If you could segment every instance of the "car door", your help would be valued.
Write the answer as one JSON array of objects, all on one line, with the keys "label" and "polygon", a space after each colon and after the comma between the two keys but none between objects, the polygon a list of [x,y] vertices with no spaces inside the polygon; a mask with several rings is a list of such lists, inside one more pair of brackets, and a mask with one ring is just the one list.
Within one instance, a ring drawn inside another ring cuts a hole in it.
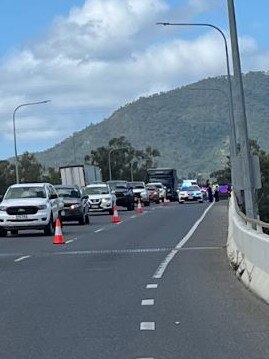
[{"label": "car door", "polygon": [[58,216],[58,214],[61,208],[60,207],[60,200],[57,193],[55,188],[51,185],[49,185],[48,188],[49,195],[49,199],[53,216],[53,221],[55,222]]}]

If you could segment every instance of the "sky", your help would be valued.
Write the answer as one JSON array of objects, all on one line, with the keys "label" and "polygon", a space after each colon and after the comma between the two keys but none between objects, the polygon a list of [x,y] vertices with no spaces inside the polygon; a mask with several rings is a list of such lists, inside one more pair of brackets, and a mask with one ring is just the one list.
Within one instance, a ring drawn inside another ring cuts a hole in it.
[{"label": "sky", "polygon": [[[18,153],[40,151],[45,150],[92,123],[96,123],[110,116],[114,110],[141,97],[182,86],[209,77],[222,75],[226,73],[224,49],[222,40],[217,32],[209,29],[185,27],[164,27],[154,25],[158,21],[185,22],[208,22],[220,27],[229,39],[228,17],[226,0],[48,0],[44,1],[30,0],[1,0],[0,23],[0,112],[0,160],[14,156],[13,124],[12,119],[15,108],[22,104],[50,100],[50,103],[20,107],[16,112],[15,118]],[[257,70],[268,71],[269,67],[268,18],[269,0],[259,0],[259,4],[250,0],[235,0],[236,12],[242,68],[244,72]]]}]

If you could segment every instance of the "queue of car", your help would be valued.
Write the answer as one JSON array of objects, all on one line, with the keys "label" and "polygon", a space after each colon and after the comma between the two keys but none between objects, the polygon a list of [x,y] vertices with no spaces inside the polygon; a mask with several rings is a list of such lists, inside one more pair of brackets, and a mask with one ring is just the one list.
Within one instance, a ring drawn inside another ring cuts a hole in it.
[{"label": "queue of car", "polygon": [[[12,234],[18,234],[18,231],[32,229],[43,230],[45,235],[52,235],[57,217],[64,223],[76,221],[79,225],[90,224],[90,214],[95,212],[112,214],[115,206],[125,207],[129,211],[134,210],[136,202],[140,201],[144,206],[148,206],[152,203],[158,204],[167,198],[167,188],[160,182],[153,182],[145,184],[143,181],[138,181],[130,182],[122,180],[115,180],[106,182],[95,182],[82,188],[76,185],[58,185],[54,186],[48,183],[39,183],[17,184],[10,186],[6,192],[0,205],[0,236],[6,236],[9,230]],[[196,183],[186,183],[177,190],[179,204],[189,201],[194,201],[203,202],[204,198],[204,194]]]}]

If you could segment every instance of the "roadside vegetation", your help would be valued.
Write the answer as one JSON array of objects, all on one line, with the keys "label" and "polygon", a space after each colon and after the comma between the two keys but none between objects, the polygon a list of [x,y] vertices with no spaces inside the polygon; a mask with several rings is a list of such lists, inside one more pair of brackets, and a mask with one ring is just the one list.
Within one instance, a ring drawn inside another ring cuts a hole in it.
[{"label": "roadside vegetation", "polygon": [[[19,158],[19,166],[20,182],[24,183],[39,182],[48,182],[53,184],[57,184],[61,183],[60,175],[58,171],[51,167],[47,169],[40,164],[36,159],[35,155],[28,152],[26,152],[21,156]],[[6,160],[2,160],[0,163],[0,195],[3,195],[8,187],[16,182],[15,167],[14,163],[12,163]]]},{"label": "roadside vegetation", "polygon": [[105,181],[109,180],[109,156],[111,160],[111,168],[112,178],[115,179],[131,180],[133,175],[133,180],[146,181],[147,175],[147,169],[153,167],[157,167],[157,159],[160,155],[160,151],[149,146],[144,150],[136,150],[124,136],[120,137],[111,139],[108,143],[108,145],[99,147],[95,150],[92,150],[89,155],[85,155],[85,162],[97,166],[101,168],[103,180]]},{"label": "roadside vegetation", "polygon": [[[257,190],[257,199],[259,214],[261,220],[269,223],[269,153],[263,150],[259,145],[256,140],[250,140],[250,144],[251,150],[253,154],[259,156],[260,161],[261,175],[262,185],[262,189]],[[227,163],[225,168],[214,172],[210,176],[214,178],[220,183],[231,183],[231,171],[229,157],[227,157]]]}]

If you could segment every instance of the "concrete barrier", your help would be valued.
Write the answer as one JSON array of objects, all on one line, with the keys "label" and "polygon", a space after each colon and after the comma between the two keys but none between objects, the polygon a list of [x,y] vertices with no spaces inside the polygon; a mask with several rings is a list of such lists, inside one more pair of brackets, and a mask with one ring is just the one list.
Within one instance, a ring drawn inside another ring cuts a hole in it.
[{"label": "concrete barrier", "polygon": [[236,210],[235,196],[232,196],[229,203],[229,223],[228,234],[227,251],[228,257],[239,279],[253,292],[264,300],[269,304],[269,235],[262,233],[259,227],[257,230],[253,229],[251,225],[241,218]]}]

